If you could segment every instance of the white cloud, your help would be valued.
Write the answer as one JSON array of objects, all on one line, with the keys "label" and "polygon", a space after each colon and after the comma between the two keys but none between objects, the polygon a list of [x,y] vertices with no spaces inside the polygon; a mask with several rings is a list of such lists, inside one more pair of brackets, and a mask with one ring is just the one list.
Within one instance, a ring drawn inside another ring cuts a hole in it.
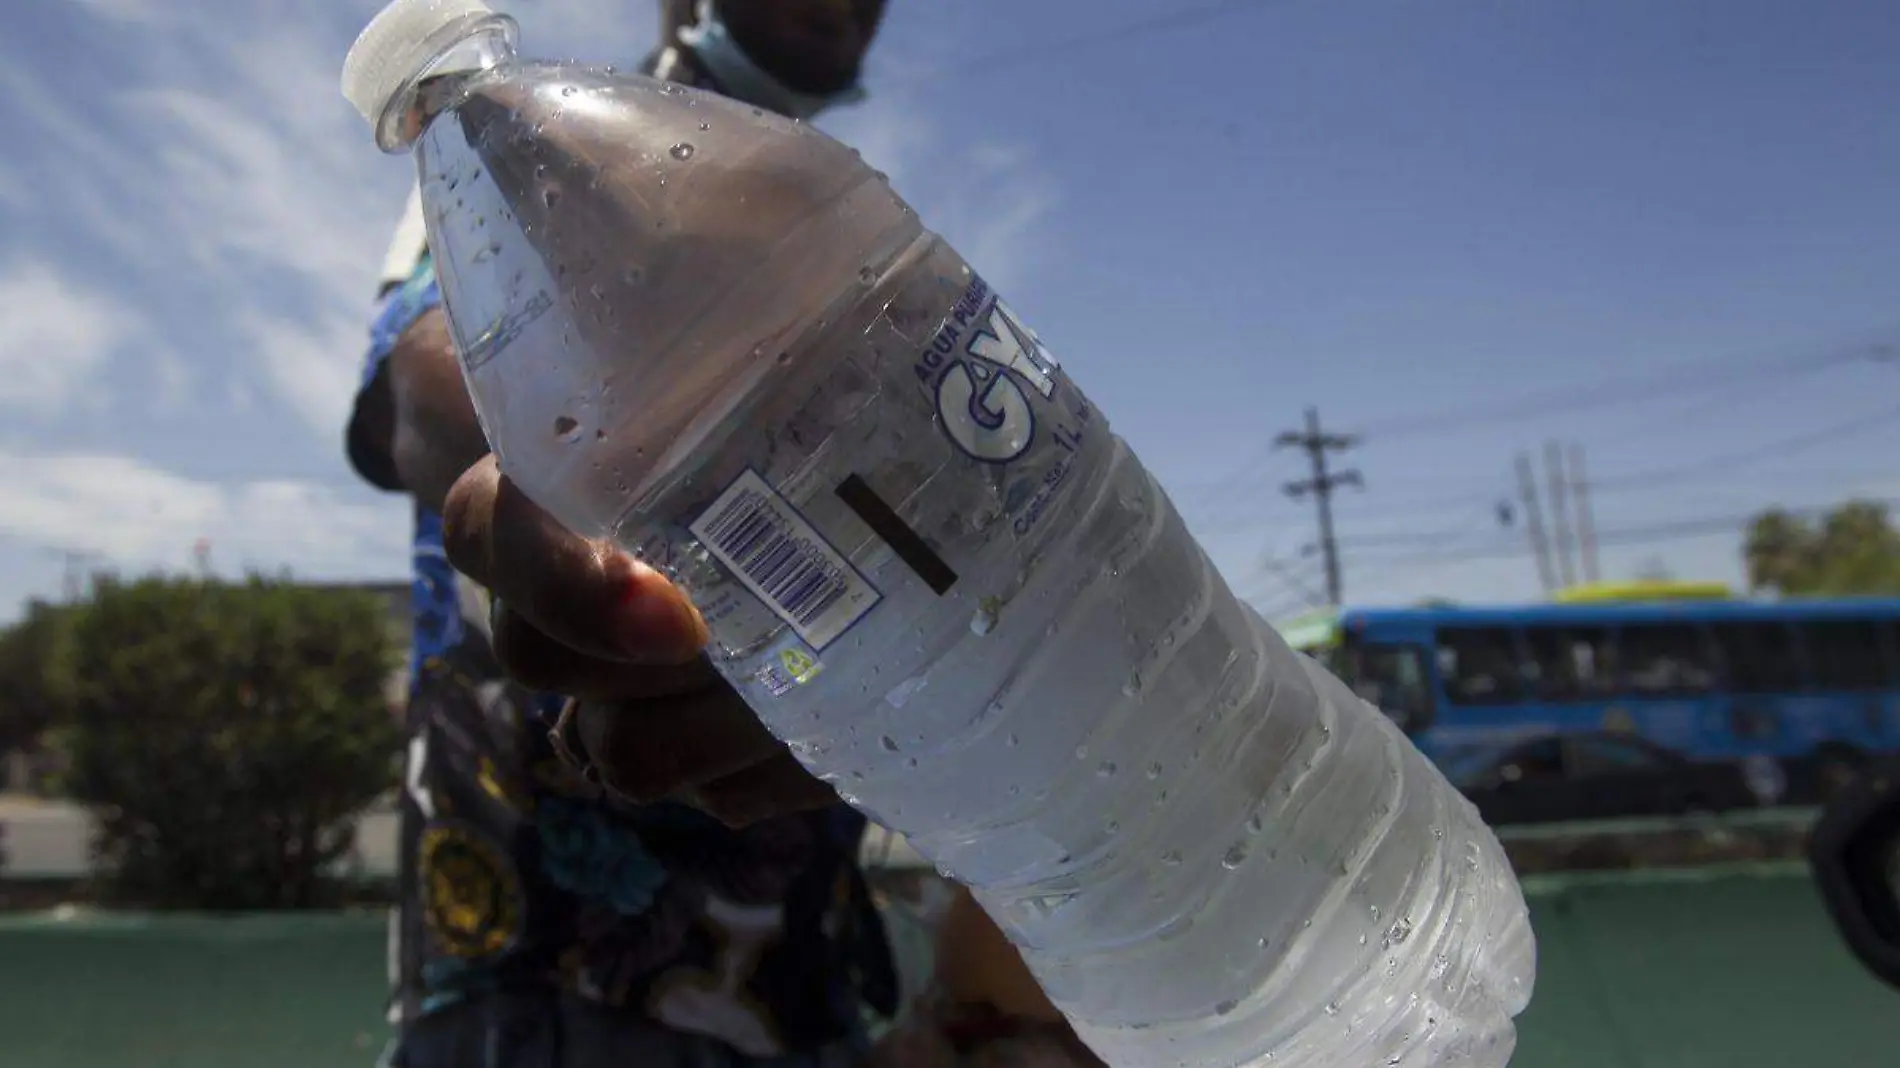
[{"label": "white cloud", "polygon": [[[411,178],[409,161],[382,155],[337,90],[342,55],[381,0],[266,0],[188,4],[141,0],[67,0],[95,18],[86,36],[112,78],[67,84],[40,76],[29,63],[0,63],[0,86],[26,151],[9,154],[0,170],[0,210],[23,221],[56,220],[68,230],[48,239],[25,227],[0,281],[0,404],[46,410],[77,399],[129,340],[139,344],[137,375],[110,377],[129,393],[106,402],[164,408],[186,399],[209,414],[281,409],[297,444],[259,443],[259,458],[335,451],[361,359],[376,271]],[[397,500],[303,481],[223,482],[190,477],[138,457],[142,442],[115,440],[51,455],[18,434],[0,438],[0,546],[15,559],[39,558],[32,546],[98,553],[127,568],[188,563],[193,542],[207,536],[220,565],[293,566],[299,573],[390,574],[404,566],[408,517]],[[974,147],[949,137],[932,118],[932,99],[898,88],[825,124],[885,170],[929,221],[1002,286],[1037,264],[1036,229],[1055,200],[1034,160],[999,142]],[[513,0],[527,54],[631,64],[649,49],[657,21],[651,5],[615,0]],[[965,161],[959,173],[939,165],[951,142]]]},{"label": "white cloud", "polygon": [[824,118],[820,124],[832,135],[858,149],[866,160],[887,174],[894,189],[916,207],[927,225],[950,241],[971,264],[1005,294],[1012,292],[1037,268],[1048,266],[1037,238],[1042,223],[1058,202],[1054,183],[1027,152],[1011,144],[992,142],[958,146],[952,153],[931,117],[916,100],[895,94]]},{"label": "white cloud", "polygon": [[18,260],[0,270],[0,407],[53,416],[73,403],[83,401],[88,388],[96,385],[113,352],[143,328],[138,317],[104,294],[80,285],[44,263]]},{"label": "white cloud", "polygon": [[297,572],[318,575],[397,574],[406,553],[406,511],[398,501],[340,492],[328,487],[283,479],[222,484],[185,478],[132,457],[107,454],[38,455],[0,452],[0,536],[24,544],[97,555],[120,566],[135,569],[186,563],[198,538],[210,540],[213,559],[229,569],[293,567]]},{"label": "white cloud", "polygon": [[[354,387],[376,267],[399,211],[409,163],[378,154],[365,127],[340,99],[336,81],[348,42],[380,5],[373,0],[272,0],[207,8],[133,0],[74,0],[137,47],[117,74],[108,128],[79,103],[39,85],[24,71],[0,71],[0,90],[36,127],[53,162],[24,180],[59,178],[91,234],[147,275],[184,274],[200,293],[215,293],[226,342],[262,393],[287,406],[326,442],[334,439]],[[1023,156],[1002,144],[958,152],[977,164],[952,175],[925,164],[939,152],[926,109],[900,91],[826,123],[888,172],[931,222],[1002,286],[1034,264],[1032,230],[1053,202],[1050,188]],[[657,20],[650,6],[615,0],[544,0],[507,6],[522,22],[524,52],[628,63],[650,47]]]},{"label": "white cloud", "polygon": [[175,10],[173,5],[157,0],[66,0],[72,5],[80,8],[97,17],[126,25],[154,25],[163,21]]}]

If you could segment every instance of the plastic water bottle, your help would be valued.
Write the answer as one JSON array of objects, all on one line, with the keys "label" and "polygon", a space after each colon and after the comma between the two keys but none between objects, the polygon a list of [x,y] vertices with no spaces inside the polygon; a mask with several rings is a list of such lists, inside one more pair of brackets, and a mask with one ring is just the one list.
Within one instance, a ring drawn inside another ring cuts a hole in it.
[{"label": "plastic water bottle", "polygon": [[484,426],[506,472],[533,499],[579,534],[611,537],[682,584],[710,623],[719,668],[808,767],[974,892],[1087,1043],[1112,1066],[1503,1065],[1532,985],[1535,950],[1521,894],[1494,835],[1389,721],[1278,636],[1232,594],[1159,487],[1034,333],[855,153],[812,128],[721,98],[610,70],[518,59],[512,22],[471,0],[397,0],[362,33],[345,67],[345,89],[387,151],[413,149],[447,310]]}]

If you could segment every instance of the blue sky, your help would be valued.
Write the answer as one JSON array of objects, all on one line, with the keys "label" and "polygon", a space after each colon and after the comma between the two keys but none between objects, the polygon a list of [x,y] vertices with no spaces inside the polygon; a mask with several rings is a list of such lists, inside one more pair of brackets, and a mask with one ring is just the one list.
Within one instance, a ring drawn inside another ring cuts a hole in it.
[{"label": "blue sky", "polygon": [[[1367,483],[1338,502],[1349,600],[1516,599],[1537,592],[1522,533],[1496,524],[1515,453],[1555,437],[1587,448],[1607,578],[1662,566],[1683,577],[1738,578],[1735,534],[1721,522],[1772,502],[1818,507],[1852,494],[1900,497],[1900,357],[1900,279],[1900,8],[1883,0],[1515,3],[1130,0],[896,0],[869,72],[870,100],[824,123],[863,151],[1002,289],[1160,475],[1236,587],[1272,613],[1298,607],[1297,586],[1316,587],[1311,509],[1279,494],[1301,461],[1268,446],[1313,403],[1333,427],[1366,435],[1347,460]],[[405,509],[354,483],[338,446],[376,267],[408,182],[407,160],[379,155],[335,88],[340,59],[376,0],[33,0],[0,43],[0,484],[0,619],[59,589],[64,551],[129,569],[188,566],[199,537],[219,570],[287,567],[312,578],[382,578],[405,573]],[[629,64],[650,44],[655,16],[645,0],[515,0],[527,52]]]}]

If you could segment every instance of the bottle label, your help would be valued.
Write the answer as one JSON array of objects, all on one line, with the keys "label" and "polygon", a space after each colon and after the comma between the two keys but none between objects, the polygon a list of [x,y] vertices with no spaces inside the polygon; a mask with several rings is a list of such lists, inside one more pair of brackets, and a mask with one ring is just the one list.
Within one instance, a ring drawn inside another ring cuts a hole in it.
[{"label": "bottle label", "polygon": [[786,500],[749,467],[689,527],[693,536],[749,590],[813,650],[822,651],[873,609],[881,598],[879,591]]},{"label": "bottle label", "polygon": [[915,373],[932,393],[944,433],[963,454],[982,463],[1001,465],[1020,459],[1036,441],[1038,403],[1053,399],[1059,370],[1052,356],[980,278],[974,278],[954,309],[916,359]]},{"label": "bottle label", "polygon": [[933,401],[942,432],[962,454],[981,463],[1007,469],[1003,499],[1012,533],[1021,539],[1034,531],[1065,486],[1075,457],[1094,430],[1095,414],[1087,399],[1069,382],[1052,353],[980,276],[974,276],[952,310],[913,359],[913,375]]}]

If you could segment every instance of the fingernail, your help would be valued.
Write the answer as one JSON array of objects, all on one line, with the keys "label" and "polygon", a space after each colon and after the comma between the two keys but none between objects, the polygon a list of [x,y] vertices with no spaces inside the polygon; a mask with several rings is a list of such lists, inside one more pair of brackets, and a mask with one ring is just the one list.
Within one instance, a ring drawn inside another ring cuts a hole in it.
[{"label": "fingernail", "polygon": [[626,577],[619,609],[619,645],[622,651],[637,661],[670,662],[693,650],[680,648],[683,640],[679,607],[661,574],[642,562],[628,557]]},{"label": "fingernail", "polygon": [[674,659],[677,651],[671,647],[674,637],[669,631],[676,629],[676,609],[665,596],[647,593],[624,600],[620,612],[619,645],[623,652],[638,662],[662,662]]}]

